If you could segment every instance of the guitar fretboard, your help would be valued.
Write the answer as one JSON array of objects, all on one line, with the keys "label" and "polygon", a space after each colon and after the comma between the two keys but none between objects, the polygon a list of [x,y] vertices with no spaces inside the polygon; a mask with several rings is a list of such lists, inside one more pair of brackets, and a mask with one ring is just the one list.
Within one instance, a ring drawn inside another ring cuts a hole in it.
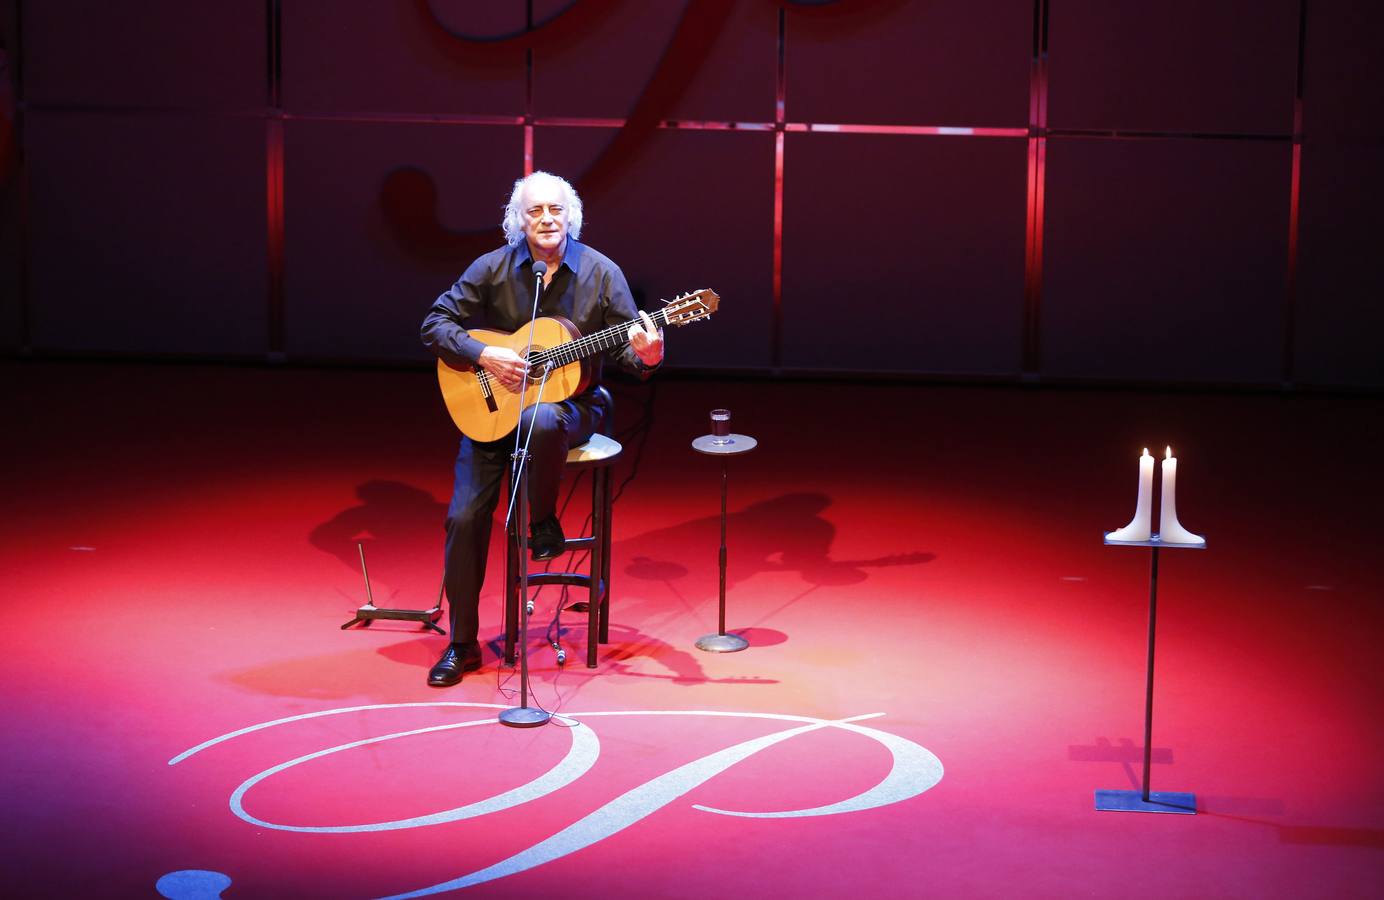
[{"label": "guitar fretboard", "polygon": [[[611,326],[575,340],[550,348],[536,352],[531,355],[531,364],[538,365],[551,364],[556,368],[572,363],[594,353],[619,347],[629,342],[628,331],[630,323],[623,323]],[[669,324],[667,308],[649,314],[657,327]]]}]

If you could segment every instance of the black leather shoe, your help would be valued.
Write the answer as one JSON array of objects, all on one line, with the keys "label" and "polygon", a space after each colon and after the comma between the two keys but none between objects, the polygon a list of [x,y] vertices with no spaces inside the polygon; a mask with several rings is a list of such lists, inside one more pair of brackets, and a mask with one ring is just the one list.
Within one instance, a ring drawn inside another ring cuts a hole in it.
[{"label": "black leather shoe", "polygon": [[428,684],[432,686],[450,686],[460,682],[464,672],[476,670],[481,667],[482,661],[479,645],[461,645],[449,644],[437,663],[431,669],[428,676]]},{"label": "black leather shoe", "polygon": [[565,537],[560,524],[556,516],[551,516],[532,525],[531,530],[530,548],[533,561],[542,561],[555,558],[565,551]]}]

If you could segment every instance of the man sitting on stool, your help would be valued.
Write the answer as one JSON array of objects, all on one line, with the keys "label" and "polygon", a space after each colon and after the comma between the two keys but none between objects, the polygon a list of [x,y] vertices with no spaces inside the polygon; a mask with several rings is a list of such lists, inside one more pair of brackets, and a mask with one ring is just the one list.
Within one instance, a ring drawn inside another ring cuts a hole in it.
[{"label": "man sitting on stool", "polygon": [[[509,348],[485,345],[468,334],[467,325],[507,332],[516,331],[529,323],[536,282],[534,263],[546,264],[538,315],[566,317],[583,335],[628,321],[630,343],[607,353],[619,366],[645,378],[663,362],[663,335],[647,314],[637,310],[622,270],[606,256],[577,241],[583,221],[582,202],[568,181],[545,172],[536,172],[516,182],[501,223],[508,245],[477,258],[450,289],[438,297],[422,324],[423,345],[456,369],[479,366],[508,388],[519,388],[527,363]],[[482,664],[478,636],[478,603],[484,576],[493,515],[514,444],[514,434],[486,443],[462,436],[455,466],[454,490],[446,522],[444,582],[450,610],[451,642],[427,677],[430,685],[448,687]],[[551,559],[563,552],[564,536],[555,512],[566,453],[599,430],[609,412],[591,392],[600,380],[600,357],[595,357],[591,389],[559,403],[539,403],[522,413],[518,429],[526,435],[532,423],[528,477],[532,553],[535,560]]]}]

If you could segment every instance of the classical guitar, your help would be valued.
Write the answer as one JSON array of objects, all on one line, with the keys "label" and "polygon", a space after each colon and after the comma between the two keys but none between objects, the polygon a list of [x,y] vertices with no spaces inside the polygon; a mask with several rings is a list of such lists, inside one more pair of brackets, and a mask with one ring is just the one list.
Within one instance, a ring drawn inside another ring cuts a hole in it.
[{"label": "classical guitar", "polygon": [[[583,337],[571,322],[562,317],[540,317],[534,321],[533,349],[528,356],[532,377],[522,398],[516,388],[508,388],[480,367],[455,368],[439,360],[438,378],[445,405],[458,428],[475,441],[493,441],[508,435],[516,427],[522,410],[538,402],[560,402],[587,388],[593,372],[589,357],[595,353],[620,347],[627,343],[629,323],[617,324]],[[667,301],[663,308],[650,314],[656,326],[671,325],[680,326],[709,317],[718,307],[720,298],[713,290],[703,289]],[[527,325],[511,333],[479,329],[470,330],[470,335],[488,346],[504,346],[521,355],[528,346],[529,329]],[[539,398],[542,371],[551,367]]]}]

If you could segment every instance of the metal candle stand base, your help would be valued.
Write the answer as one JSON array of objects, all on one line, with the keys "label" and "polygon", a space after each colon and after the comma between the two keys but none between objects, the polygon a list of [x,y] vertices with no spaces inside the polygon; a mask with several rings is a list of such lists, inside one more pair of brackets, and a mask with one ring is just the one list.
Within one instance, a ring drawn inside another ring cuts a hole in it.
[{"label": "metal candle stand base", "polygon": [[1180,549],[1205,549],[1207,544],[1163,543],[1156,534],[1149,541],[1111,541],[1107,535],[1104,543],[1108,546],[1151,548],[1150,585],[1144,748],[1142,779],[1142,790],[1095,790],[1094,808],[1098,811],[1116,811],[1196,815],[1196,795],[1188,792],[1150,792],[1150,773],[1152,742],[1152,715],[1154,675],[1158,563],[1159,550],[1164,547]]},{"label": "metal candle stand base", "polygon": [[1194,793],[1176,792],[1149,792],[1146,797],[1142,792],[1133,790],[1096,790],[1095,795],[1095,809],[1099,811],[1117,811],[1184,814],[1194,815],[1196,811],[1196,802]]},{"label": "metal candle stand base", "polygon": [[749,645],[748,641],[739,635],[726,634],[726,582],[727,560],[726,535],[727,513],[727,458],[749,452],[757,447],[757,439],[739,434],[712,435],[701,436],[692,442],[692,448],[700,453],[721,457],[721,541],[719,551],[719,629],[717,633],[703,636],[694,643],[697,648],[709,652],[734,652],[746,649]]}]

